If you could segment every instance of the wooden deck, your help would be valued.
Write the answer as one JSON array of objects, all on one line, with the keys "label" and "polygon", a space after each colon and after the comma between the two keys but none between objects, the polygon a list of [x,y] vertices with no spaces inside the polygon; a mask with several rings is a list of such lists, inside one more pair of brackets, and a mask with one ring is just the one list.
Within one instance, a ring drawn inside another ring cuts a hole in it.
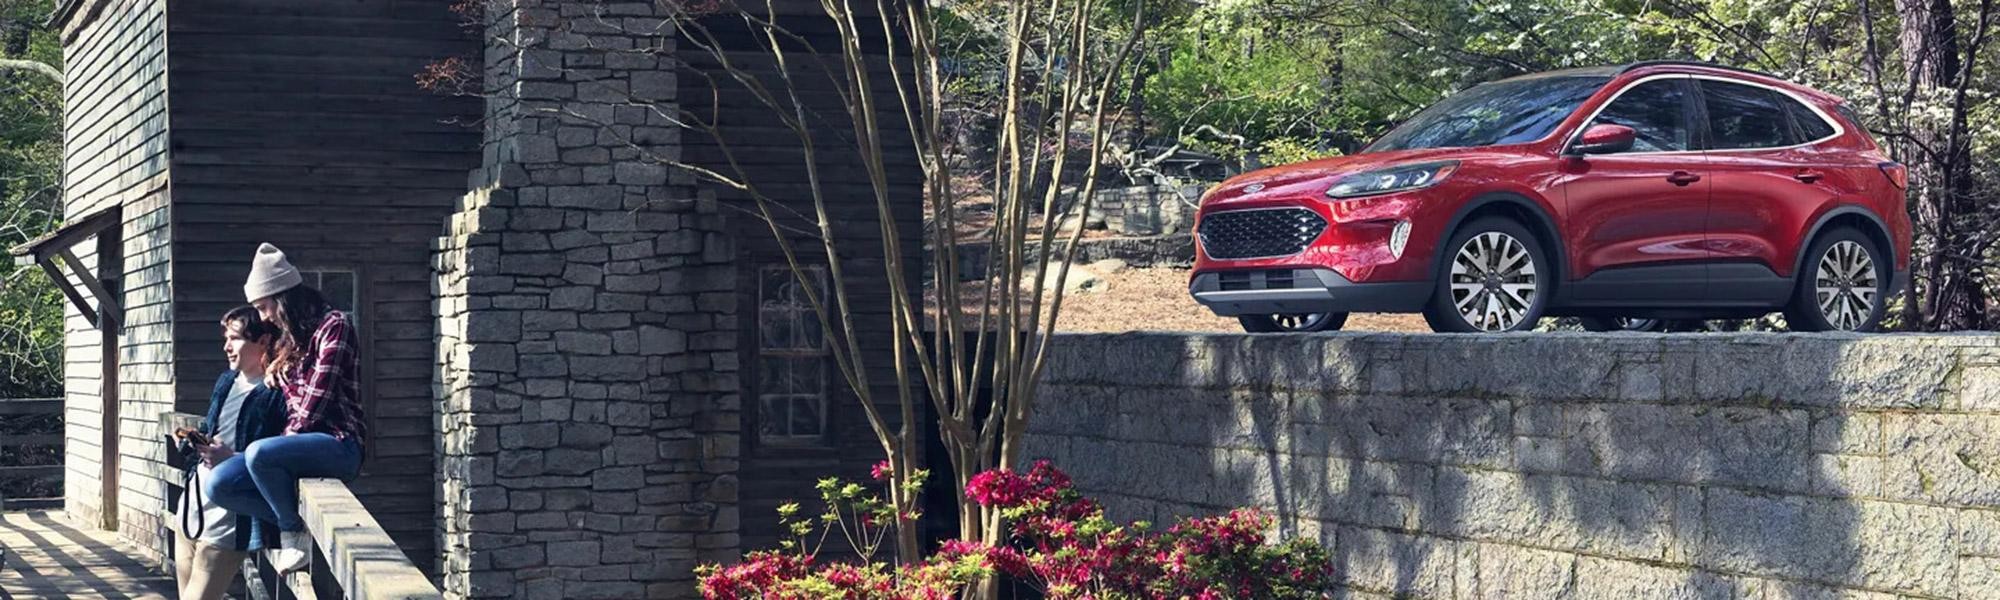
[{"label": "wooden deck", "polygon": [[83,599],[166,600],[175,596],[171,577],[154,571],[133,557],[133,550],[115,539],[111,533],[78,526],[63,518],[58,511],[26,511],[22,512],[0,512],[0,547],[5,549],[5,566],[0,568],[0,600],[56,599],[60,598]]}]

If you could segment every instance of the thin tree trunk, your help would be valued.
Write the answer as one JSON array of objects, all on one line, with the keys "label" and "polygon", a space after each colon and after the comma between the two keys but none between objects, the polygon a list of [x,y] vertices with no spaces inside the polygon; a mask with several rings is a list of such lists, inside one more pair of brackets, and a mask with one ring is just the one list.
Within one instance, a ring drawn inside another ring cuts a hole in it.
[{"label": "thin tree trunk", "polygon": [[[1982,212],[1974,198],[1974,181],[1970,168],[1971,151],[1961,105],[1950,107],[1953,114],[1943,121],[1912,116],[1906,127],[1909,138],[1913,224],[1920,238],[1928,239],[1931,250],[1913,265],[1923,274],[1920,307],[1924,328],[1946,330],[1983,328],[1986,324],[1986,279],[1971,217]],[[1925,112],[1916,108],[1937,101],[1960,84],[1965,64],[1956,16],[1949,0],[1895,0],[1900,23],[1898,43],[1907,70],[1906,111],[1914,116]]]}]

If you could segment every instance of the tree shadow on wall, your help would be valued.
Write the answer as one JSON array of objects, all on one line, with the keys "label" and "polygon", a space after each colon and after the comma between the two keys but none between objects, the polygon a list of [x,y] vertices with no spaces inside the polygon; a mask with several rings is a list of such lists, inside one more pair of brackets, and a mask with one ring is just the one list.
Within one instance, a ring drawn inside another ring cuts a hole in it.
[{"label": "tree shadow on wall", "polygon": [[[1105,498],[1116,518],[1164,521],[1255,504],[1276,512],[1283,535],[1316,537],[1331,548],[1341,576],[1356,590],[1419,598],[1567,597],[1819,598],[1842,586],[1949,595],[1953,578],[1895,566],[1911,553],[1949,570],[1954,560],[1948,513],[1917,506],[1858,502],[1883,464],[1879,419],[1839,415],[1843,382],[1944,377],[1942,366],[1840,359],[1881,350],[1870,338],[1619,334],[1490,336],[1361,334],[1284,336],[1126,334],[1067,338],[1062,355],[1092,359],[1053,366],[1040,403],[1031,455],[1058,459],[1088,493]],[[1881,373],[1834,372],[1856,362],[1893,365]]]}]

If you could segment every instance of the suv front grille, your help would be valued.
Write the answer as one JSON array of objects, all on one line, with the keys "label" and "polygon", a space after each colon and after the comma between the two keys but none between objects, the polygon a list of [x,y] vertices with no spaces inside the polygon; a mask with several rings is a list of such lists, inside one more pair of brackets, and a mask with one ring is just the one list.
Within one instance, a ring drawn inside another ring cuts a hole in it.
[{"label": "suv front grille", "polygon": [[1218,273],[1217,286],[1220,291],[1267,290],[1304,288],[1317,281],[1309,269],[1278,269],[1272,270],[1227,271]]},{"label": "suv front grille", "polygon": [[1315,212],[1302,208],[1282,208],[1280,209],[1246,210],[1214,213],[1203,218],[1198,232],[1203,246],[1209,257],[1219,259],[1240,259],[1285,256],[1300,252],[1327,227],[1326,221]]}]

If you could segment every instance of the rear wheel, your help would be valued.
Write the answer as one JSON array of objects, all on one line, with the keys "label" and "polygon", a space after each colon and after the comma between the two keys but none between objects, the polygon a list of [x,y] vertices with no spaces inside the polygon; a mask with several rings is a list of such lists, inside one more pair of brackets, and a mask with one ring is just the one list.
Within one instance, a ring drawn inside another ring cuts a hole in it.
[{"label": "rear wheel", "polygon": [[1310,314],[1283,314],[1238,316],[1239,321],[1245,331],[1253,333],[1306,332],[1338,331],[1343,327],[1348,317],[1348,313],[1312,313]]},{"label": "rear wheel", "polygon": [[1793,297],[1784,312],[1788,324],[1794,331],[1871,331],[1878,327],[1884,315],[1890,271],[1882,250],[1862,232],[1847,226],[1827,232],[1814,241],[1807,254],[1807,260],[1798,274]]},{"label": "rear wheel", "polygon": [[1447,244],[1446,264],[1439,268],[1436,290],[1424,311],[1425,319],[1436,332],[1480,332],[1525,331],[1535,327],[1546,308],[1554,271],[1535,237],[1518,222],[1499,217],[1484,217],[1469,223],[1458,230]]}]

